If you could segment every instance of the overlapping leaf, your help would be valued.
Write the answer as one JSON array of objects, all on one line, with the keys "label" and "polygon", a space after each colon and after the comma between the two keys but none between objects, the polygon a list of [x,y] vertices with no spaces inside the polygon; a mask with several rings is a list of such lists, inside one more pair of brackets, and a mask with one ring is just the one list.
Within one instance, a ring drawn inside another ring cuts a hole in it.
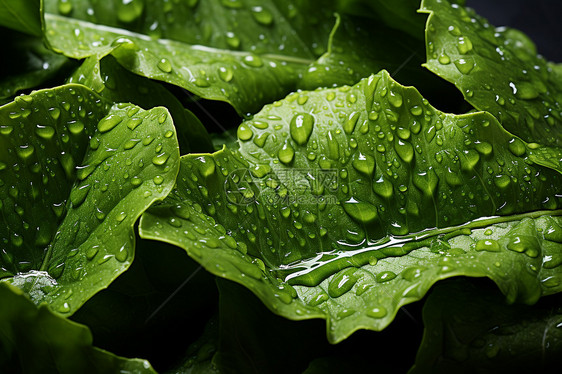
[{"label": "overlapping leaf", "polygon": [[94,294],[104,288],[130,265],[134,255],[133,225],[142,212],[155,201],[167,195],[174,182],[178,169],[179,152],[173,124],[166,108],[156,108],[146,111],[130,104],[113,105],[83,86],[70,84],[53,89],[34,92],[0,108],[0,188],[2,220],[0,227],[0,237],[3,243],[0,260],[0,278],[21,288],[37,303],[46,302],[55,310],[64,314],[72,313]]},{"label": "overlapping leaf", "polygon": [[70,321],[52,312],[46,305],[36,306],[18,289],[9,285],[0,283],[0,335],[2,339],[0,343],[0,371],[5,372],[37,372],[78,373],[122,372],[138,374],[147,373],[155,373],[148,361],[139,359],[128,359],[116,356],[92,345],[92,335],[87,327]]},{"label": "overlapping leaf", "polygon": [[40,38],[30,36],[10,30],[0,29],[0,36],[5,40],[3,48],[6,54],[10,58],[3,58],[0,62],[0,104],[4,104],[12,100],[13,97],[18,91],[35,88],[65,72],[66,68],[71,66],[68,59],[51,51],[44,47]]},{"label": "overlapping leaf", "polygon": [[530,156],[538,149],[557,152],[537,145],[528,145],[504,130],[492,115],[483,112],[457,116],[445,114],[431,107],[414,88],[401,87],[383,71],[353,87],[297,93],[269,106],[238,128],[239,149],[224,149],[212,155],[188,155],[182,159],[177,185],[165,202],[144,213],[140,227],[142,237],[175,243],[214,274],[237,281],[254,291],[272,310],[293,319],[320,317],[328,319],[328,337],[338,342],[359,328],[382,329],[391,322],[400,306],[422,298],[429,287],[438,280],[456,275],[487,276],[494,280],[510,300],[536,301],[541,295],[559,291],[560,225],[560,169],[545,168],[542,155]]},{"label": "overlapping leaf", "polygon": [[113,57],[107,56],[100,61],[94,56],[87,59],[73,74],[69,79],[69,83],[79,83],[91,88],[104,98],[113,102],[130,102],[140,106],[146,110],[156,106],[165,106],[172,116],[178,135],[181,154],[192,152],[210,152],[213,148],[209,135],[199,120],[189,110],[185,109],[176,97],[160,84],[129,72],[117,63]]},{"label": "overlapping leaf", "polygon": [[553,145],[562,145],[562,82],[552,66],[541,56],[536,54],[536,49],[532,41],[520,31],[504,28],[495,28],[473,11],[450,1],[424,0],[421,7],[421,12],[430,13],[426,26],[427,59],[426,68],[457,86],[467,101],[479,110],[489,111],[500,121],[507,130],[527,141]]},{"label": "overlapping leaf", "polygon": [[424,306],[424,322],[426,330],[415,364],[410,373],[448,373],[452,372],[465,373],[495,373],[503,371],[520,372],[534,371],[551,372],[551,369],[559,367],[561,362],[559,354],[562,344],[560,295],[553,296],[532,307],[520,305],[507,305],[495,290],[463,281],[436,286]]},{"label": "overlapping leaf", "polygon": [[46,35],[52,47],[70,57],[81,58],[95,55],[99,57],[112,53],[124,67],[136,73],[180,86],[204,98],[229,102],[241,113],[257,111],[263,104],[278,98],[295,89],[299,75],[326,47],[329,32],[335,19],[329,10],[315,11],[312,17],[306,12],[312,5],[306,2],[269,2],[254,1],[244,4],[240,1],[170,2],[134,0],[125,4],[121,1],[97,2],[74,0],[66,2],[64,8],[57,8],[57,1],[47,0],[45,4]]},{"label": "overlapping leaf", "polygon": [[13,0],[0,0],[0,26],[6,27],[15,30],[32,35],[37,36],[41,36],[40,0],[29,0],[25,1]]}]

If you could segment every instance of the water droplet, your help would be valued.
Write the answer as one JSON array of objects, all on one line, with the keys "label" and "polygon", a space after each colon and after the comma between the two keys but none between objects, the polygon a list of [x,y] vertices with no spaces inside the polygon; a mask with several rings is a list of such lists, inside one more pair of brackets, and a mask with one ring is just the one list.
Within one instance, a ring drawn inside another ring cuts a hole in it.
[{"label": "water droplet", "polygon": [[128,256],[128,252],[125,244],[122,247],[121,246],[115,256],[116,260],[120,261],[118,262],[123,262],[127,260]]},{"label": "water droplet", "polygon": [[384,307],[380,306],[379,307],[375,307],[366,311],[366,315],[372,318],[382,318],[386,316],[387,315],[387,311]]},{"label": "water droplet", "polygon": [[163,58],[158,61],[157,66],[162,72],[166,73],[170,73],[172,70],[172,66],[169,60],[165,58]]},{"label": "water droplet", "polygon": [[243,4],[242,4],[241,0],[221,0],[221,4],[226,7],[229,8],[235,9],[237,8],[241,8]]},{"label": "water droplet", "polygon": [[228,45],[232,48],[237,49],[240,45],[240,40],[235,34],[231,32],[227,32],[226,35],[226,41]]},{"label": "water droplet", "polygon": [[493,150],[493,148],[491,144],[487,142],[479,142],[475,144],[475,149],[480,153],[485,156],[487,156],[491,154]]},{"label": "water droplet", "polygon": [[351,199],[343,203],[343,207],[346,213],[353,219],[361,223],[368,223],[372,222],[376,219],[378,215],[376,207],[369,203],[365,202],[360,202],[352,198]]},{"label": "water droplet", "polygon": [[152,158],[152,163],[157,166],[161,166],[165,164],[167,161],[169,157],[169,155],[168,154],[164,152]]},{"label": "water droplet", "polygon": [[234,73],[232,68],[228,67],[220,67],[218,72],[219,76],[222,80],[226,82],[230,82],[232,80],[233,76]]},{"label": "water droplet", "polygon": [[510,177],[507,175],[498,175],[494,178],[494,182],[497,187],[501,189],[507,188],[509,185],[511,181]]},{"label": "water droplet", "polygon": [[94,245],[86,250],[86,257],[88,260],[92,260],[98,253],[99,251],[99,247],[98,245]]},{"label": "water droplet", "polygon": [[440,56],[439,56],[438,60],[440,64],[445,65],[450,64],[451,61],[449,56],[446,54],[444,53]]},{"label": "water droplet", "polygon": [[129,23],[135,21],[142,13],[144,9],[144,0],[121,0],[117,2],[117,16],[118,20],[125,23]]},{"label": "water droplet", "polygon": [[360,112],[354,111],[349,116],[346,122],[344,123],[343,128],[346,133],[349,134],[353,133],[355,127],[358,120],[360,116]]},{"label": "water droplet", "polygon": [[477,151],[470,149],[471,150],[467,150],[463,151],[460,161],[461,161],[461,168],[465,171],[469,172],[473,170],[480,160],[480,155]]},{"label": "water droplet", "polygon": [[17,148],[17,153],[19,157],[23,160],[27,160],[28,159],[34,154],[35,148],[33,145],[24,145]]},{"label": "water droplet", "polygon": [[392,197],[393,193],[393,186],[391,182],[385,179],[381,176],[378,180],[373,183],[373,190],[375,193],[383,198],[388,198]]},{"label": "water droplet", "polygon": [[47,126],[37,125],[36,129],[35,131],[38,136],[46,140],[48,140],[52,139],[55,134],[55,130],[52,126]]},{"label": "water droplet", "polygon": [[468,74],[473,70],[474,66],[474,61],[471,59],[466,59],[462,58],[454,61],[454,63],[457,68],[462,74]]},{"label": "water droplet", "polygon": [[162,184],[164,180],[163,177],[158,175],[153,178],[153,181],[155,185],[160,185]]},{"label": "water droplet", "polygon": [[382,272],[377,274],[375,279],[377,283],[382,283],[387,282],[393,279],[397,276],[394,272],[390,271],[384,271]]},{"label": "water droplet", "polygon": [[206,156],[201,156],[196,158],[197,162],[198,161],[197,165],[198,169],[202,176],[206,178],[214,174],[216,169],[216,165],[214,160],[212,157]]},{"label": "water droplet", "polygon": [[263,25],[270,26],[273,22],[273,16],[270,11],[269,11],[261,6],[256,6],[252,7],[252,15],[255,20],[259,23]]},{"label": "water droplet", "polygon": [[511,152],[516,156],[519,157],[525,154],[526,150],[524,143],[519,139],[518,138],[514,138],[509,141],[508,147]]},{"label": "water droplet", "polygon": [[290,125],[290,132],[291,136],[295,142],[299,145],[305,145],[312,133],[315,119],[311,114],[305,113],[295,115],[291,120]]},{"label": "water droplet", "polygon": [[537,87],[533,83],[522,81],[524,82],[519,82],[516,87],[517,87],[516,96],[517,97],[521,99],[528,100],[536,99],[540,94],[540,93]]},{"label": "water droplet", "polygon": [[355,274],[357,270],[354,268],[347,268],[335,274],[330,281],[328,285],[328,293],[332,298],[336,298],[341,296],[351,290],[351,288],[355,285],[357,281],[357,277]]},{"label": "water droplet", "polygon": [[401,107],[403,103],[403,99],[401,94],[397,92],[395,92],[391,90],[389,95],[388,98],[389,103],[394,107],[397,108]]},{"label": "water droplet", "polygon": [[457,47],[458,50],[460,54],[466,54],[471,51],[473,47],[472,44],[471,40],[467,37],[466,36],[462,36],[458,38]]},{"label": "water droplet", "polygon": [[123,119],[123,118],[115,114],[110,114],[99,122],[97,127],[100,132],[103,133],[109,131],[118,125]]},{"label": "water droplet", "polygon": [[239,126],[237,131],[237,135],[240,140],[245,141],[250,140],[253,136],[254,135],[252,130],[251,129],[248,125],[243,123]]},{"label": "water droplet", "polygon": [[61,313],[65,313],[65,314],[70,312],[71,310],[71,309],[70,305],[66,302],[64,302],[58,309],[59,312]]},{"label": "water droplet", "polygon": [[61,112],[59,108],[53,107],[54,108],[50,108],[49,111],[50,116],[55,120],[57,120],[60,116],[60,114]]},{"label": "water droplet", "polygon": [[79,135],[84,129],[84,125],[82,122],[78,121],[72,121],[68,123],[68,130],[74,135]]},{"label": "water droplet", "polygon": [[483,239],[485,240],[480,240],[476,243],[475,248],[476,251],[500,252],[500,247],[499,243],[495,240],[491,239]]},{"label": "water droplet", "polygon": [[67,16],[65,15],[69,15],[72,12],[73,6],[71,2],[71,0],[59,0],[58,3],[58,9],[61,14]]},{"label": "water droplet", "polygon": [[438,183],[439,179],[432,167],[430,167],[427,172],[414,173],[412,179],[415,186],[427,196],[433,196],[437,188]]},{"label": "water droplet", "polygon": [[359,172],[368,176],[372,176],[375,168],[375,160],[373,156],[359,152],[353,156],[352,162],[352,166]]},{"label": "water droplet", "polygon": [[278,157],[281,162],[285,164],[287,164],[291,163],[293,159],[295,154],[294,150],[288,142],[285,142],[281,149],[278,152]]},{"label": "water droplet", "polygon": [[72,204],[73,208],[75,208],[81,205],[85,200],[90,190],[90,186],[88,183],[87,185],[83,185],[79,187],[76,187],[71,191],[70,196],[70,200]]},{"label": "water droplet", "polygon": [[263,62],[261,58],[259,56],[255,55],[248,55],[244,57],[243,61],[247,66],[254,67],[259,67],[263,66]]},{"label": "water droplet", "polygon": [[413,160],[414,156],[414,150],[412,145],[408,142],[397,138],[394,147],[396,152],[401,159],[407,163],[409,163]]}]

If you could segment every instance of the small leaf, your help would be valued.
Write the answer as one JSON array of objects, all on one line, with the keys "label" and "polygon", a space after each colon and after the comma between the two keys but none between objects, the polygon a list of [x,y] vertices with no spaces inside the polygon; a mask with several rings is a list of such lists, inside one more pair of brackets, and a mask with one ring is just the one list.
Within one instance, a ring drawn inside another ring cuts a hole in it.
[{"label": "small leaf", "polygon": [[35,36],[41,36],[40,0],[28,0],[24,1],[16,0],[0,0],[0,25],[5,27]]},{"label": "small leaf", "polygon": [[495,28],[472,10],[448,1],[424,0],[420,11],[430,14],[426,26],[427,59],[426,68],[448,81],[455,84],[467,101],[477,109],[491,112],[507,130],[526,141],[558,146],[562,145],[562,82],[547,61],[541,56],[536,54],[536,48],[530,39],[521,32],[513,29]]},{"label": "small leaf", "polygon": [[5,244],[0,260],[0,278],[21,288],[38,304],[44,301],[54,310],[63,314],[73,313],[87,300],[129,267],[134,255],[133,225],[142,212],[154,202],[166,196],[173,185],[177,173],[179,154],[174,130],[169,113],[163,108],[156,108],[146,111],[130,104],[111,105],[84,86],[70,84],[53,89],[34,92],[0,108],[0,141],[2,145],[0,153],[0,188],[2,220],[0,236]]}]

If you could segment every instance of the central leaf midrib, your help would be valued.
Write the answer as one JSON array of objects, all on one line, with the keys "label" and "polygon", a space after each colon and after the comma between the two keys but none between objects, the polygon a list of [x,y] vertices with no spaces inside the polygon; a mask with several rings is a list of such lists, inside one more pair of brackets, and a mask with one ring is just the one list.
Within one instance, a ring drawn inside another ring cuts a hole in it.
[{"label": "central leaf midrib", "polygon": [[[81,25],[82,28],[98,29],[102,31],[111,33],[140,39],[145,41],[157,43],[163,45],[178,44],[188,48],[205,51],[218,54],[229,54],[235,56],[259,55],[260,57],[277,61],[294,63],[296,64],[309,65],[315,62],[313,59],[303,58],[295,56],[270,53],[255,53],[247,51],[236,51],[218,48],[201,44],[192,44],[167,38],[155,39],[145,34],[139,33],[125,29],[91,22],[79,19],[65,17],[50,13],[45,13],[45,21],[49,20],[65,22],[75,22]],[[104,47],[112,48],[109,44]]]},{"label": "central leaf midrib", "polygon": [[[285,274],[285,281],[295,278],[301,275],[307,274],[323,266],[328,266],[332,263],[343,258],[350,259],[357,255],[369,252],[393,247],[393,244],[403,244],[427,240],[437,236],[459,232],[464,229],[479,229],[501,223],[519,221],[525,218],[529,218],[534,219],[545,216],[562,216],[562,209],[557,210],[540,210],[512,215],[502,216],[483,217],[458,225],[441,228],[435,228],[423,230],[423,231],[402,236],[395,236],[389,235],[367,246],[351,251],[347,251],[339,249],[328,252],[318,253],[313,257],[301,260],[295,263],[288,265],[280,265],[279,267],[271,269],[272,272],[281,272]],[[338,255],[338,257],[329,260],[319,265],[315,266],[323,257],[329,255]],[[387,246],[384,245],[390,242]]]}]

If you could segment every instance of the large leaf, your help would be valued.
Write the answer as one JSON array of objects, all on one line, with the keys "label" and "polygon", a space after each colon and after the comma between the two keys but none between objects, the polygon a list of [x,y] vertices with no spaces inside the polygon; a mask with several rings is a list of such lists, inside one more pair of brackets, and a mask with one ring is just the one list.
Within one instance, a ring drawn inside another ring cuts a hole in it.
[{"label": "large leaf", "polygon": [[40,0],[27,0],[23,1],[19,0],[0,0],[0,26],[2,26],[22,32],[36,36],[41,36]]},{"label": "large leaf", "polygon": [[65,72],[66,68],[71,66],[70,60],[45,48],[40,38],[26,35],[16,31],[0,28],[0,35],[4,41],[3,46],[4,53],[10,57],[4,58],[0,61],[0,105],[12,100],[7,98],[13,97],[18,91],[28,89],[35,88]]},{"label": "large leaf", "polygon": [[225,101],[232,104],[240,113],[255,112],[265,103],[281,97],[294,90],[300,73],[325,50],[329,31],[335,21],[329,9],[309,11],[314,8],[310,2],[260,1],[254,0],[244,4],[239,1],[172,2],[136,0],[124,3],[120,0],[101,2],[92,2],[84,0],[70,0],[61,13],[56,0],[45,0],[46,35],[53,49],[73,58],[99,57],[112,53],[124,67],[138,74],[180,86],[204,98]]},{"label": "large leaf", "polygon": [[88,86],[105,99],[115,102],[130,102],[140,106],[146,110],[156,106],[164,106],[169,110],[178,134],[181,154],[193,152],[209,152],[214,149],[209,135],[199,120],[189,110],[185,109],[176,97],[160,84],[129,72],[117,63],[113,57],[107,56],[100,61],[95,56],[87,59],[73,74],[68,81],[72,83],[78,83]]},{"label": "large leaf", "polygon": [[476,285],[469,282],[457,281],[438,286],[430,295],[424,307],[424,321],[426,330],[415,364],[410,373],[463,373],[534,372],[553,373],[558,371],[562,362],[559,354],[562,347],[562,329],[561,300],[560,295],[552,296],[532,307],[520,305],[506,305],[499,294],[485,285]]},{"label": "large leaf", "polygon": [[527,141],[555,145],[562,145],[562,82],[549,63],[542,57],[536,54],[536,49],[532,41],[520,31],[506,28],[495,28],[471,10],[445,0],[423,0],[421,10],[430,14],[426,27],[427,61],[425,65],[428,69],[457,86],[467,101],[479,110],[489,111],[499,120],[507,130]]},{"label": "large leaf", "polygon": [[36,304],[45,301],[56,311],[66,314],[72,313],[94,294],[104,288],[130,265],[134,255],[133,225],[142,212],[154,202],[166,196],[173,185],[178,169],[179,152],[172,122],[166,108],[156,108],[146,111],[130,104],[111,105],[84,86],[71,84],[48,90],[37,91],[28,96],[19,96],[15,101],[0,108],[0,179],[1,213],[0,237],[3,243],[0,260],[0,278],[25,290]]},{"label": "large leaf", "polygon": [[559,210],[562,174],[543,166],[544,156],[528,154],[543,148],[537,144],[530,146],[504,130],[493,116],[484,112],[462,115],[445,114],[430,106],[414,88],[401,87],[383,71],[352,87],[296,93],[268,107],[238,128],[239,150],[225,149],[211,155],[188,155],[182,158],[177,185],[164,202],[143,215],[140,226],[141,237],[163,240],[182,247],[209,271],[248,286],[273,310],[292,319],[319,317],[328,319],[328,337],[338,342],[359,328],[382,329],[391,322],[400,306],[421,298],[434,281],[455,275],[488,276],[494,280],[511,301],[518,299],[533,303],[543,294],[559,291],[560,283],[540,280],[558,276],[560,223]]},{"label": "large leaf", "polygon": [[92,346],[92,335],[87,327],[70,321],[52,312],[46,305],[36,306],[18,289],[0,282],[0,338],[0,371],[7,373],[23,372],[28,373],[110,373],[155,373],[148,361],[137,359],[126,359]]}]

